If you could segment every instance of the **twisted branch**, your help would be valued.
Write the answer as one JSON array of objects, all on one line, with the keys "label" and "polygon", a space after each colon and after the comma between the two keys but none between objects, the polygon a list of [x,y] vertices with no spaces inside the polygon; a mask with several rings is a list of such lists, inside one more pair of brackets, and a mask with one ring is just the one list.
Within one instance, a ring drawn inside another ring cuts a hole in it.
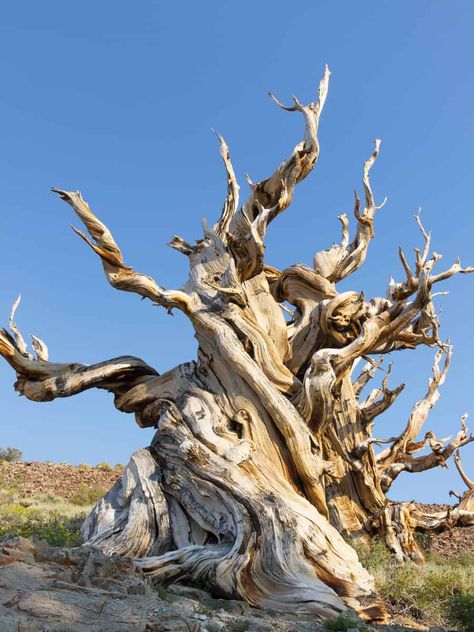
[{"label": "twisted branch", "polygon": [[70,205],[86,227],[93,241],[88,238],[82,231],[74,227],[72,228],[101,258],[105,274],[110,284],[117,289],[124,291],[136,293],[168,309],[177,308],[187,311],[190,305],[190,298],[185,292],[177,290],[167,290],[157,284],[155,280],[150,276],[135,272],[132,268],[125,265],[121,251],[109,230],[93,213],[78,191],[74,192],[68,192],[55,188],[51,188],[59,197]]}]

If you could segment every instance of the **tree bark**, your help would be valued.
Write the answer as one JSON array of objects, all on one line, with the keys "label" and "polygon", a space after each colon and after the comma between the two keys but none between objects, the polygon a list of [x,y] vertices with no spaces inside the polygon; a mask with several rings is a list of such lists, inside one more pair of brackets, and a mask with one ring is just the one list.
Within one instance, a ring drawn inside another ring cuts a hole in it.
[{"label": "tree bark", "polygon": [[[347,542],[357,538],[365,542],[378,533],[399,559],[423,560],[413,531],[473,523],[472,486],[456,455],[456,462],[469,489],[455,509],[439,516],[423,516],[412,504],[396,504],[387,499],[387,492],[400,471],[417,472],[441,465],[462,446],[472,441],[463,418],[460,433],[452,440],[439,440],[429,431],[421,441],[416,440],[444,382],[451,355],[450,346],[440,341],[431,286],[455,274],[474,271],[457,263],[443,273],[432,274],[440,255],[430,255],[430,238],[417,218],[425,242],[423,250],[417,250],[414,271],[400,250],[406,281],[389,284],[387,297],[367,301],[361,292],[338,292],[336,284],[363,265],[374,232],[375,202],[369,175],[379,153],[380,141],[363,167],[364,208],[356,194],[354,212],[358,227],[351,242],[347,215],[341,215],[342,242],[315,255],[313,267],[298,264],[281,271],[264,264],[264,238],[268,225],[291,204],[296,185],[309,174],[319,158],[318,125],[330,82],[327,67],[315,102],[304,106],[297,100],[284,110],[302,112],[305,122],[305,138],[269,178],[251,186],[250,197],[239,207],[239,191],[226,142],[218,135],[227,176],[227,195],[219,221],[193,245],[175,235],[169,244],[189,258],[190,274],[187,283],[179,290],[167,290],[150,277],[128,267],[108,228],[95,216],[79,192],[54,191],[71,206],[91,236],[74,229],[101,258],[107,280],[118,289],[134,292],[169,310],[180,309],[189,317],[199,344],[198,358],[160,375],[140,359],[124,356],[92,366],[50,363],[45,343],[34,337],[35,359],[29,352],[15,321],[16,302],[10,320],[11,333],[0,332],[0,353],[17,372],[16,390],[36,402],[69,396],[93,387],[112,391],[117,409],[134,415],[139,426],[157,428],[151,447],[135,452],[122,478],[96,506],[82,527],[84,540],[110,553],[134,556],[144,572],[164,582],[181,580],[204,586],[219,596],[244,599],[253,604],[282,610],[312,612],[325,619],[351,606],[367,619],[383,621],[386,615],[371,578]],[[380,366],[380,357],[394,350],[412,349],[422,344],[438,347],[428,392],[415,406],[402,434],[383,440],[373,437],[374,420],[393,404],[403,387],[388,388],[389,370],[380,386],[363,399],[361,394]],[[361,357],[368,361],[358,377],[352,375]],[[376,454],[374,446],[387,445]],[[426,447],[428,453],[412,456]]]}]

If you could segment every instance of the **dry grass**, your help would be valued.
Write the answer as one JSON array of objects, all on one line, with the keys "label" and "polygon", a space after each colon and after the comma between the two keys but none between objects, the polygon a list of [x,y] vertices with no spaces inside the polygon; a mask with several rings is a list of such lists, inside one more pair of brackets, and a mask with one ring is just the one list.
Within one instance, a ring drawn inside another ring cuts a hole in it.
[{"label": "dry grass", "polygon": [[394,561],[383,544],[379,542],[374,542],[371,551],[358,551],[362,563],[372,573],[381,596],[385,599],[392,614],[402,614],[427,625],[439,625],[450,626],[453,622],[449,614],[460,595],[469,600],[474,600],[474,555],[468,554],[455,556],[447,559],[435,554],[427,554],[427,563],[420,565],[409,563],[399,564]]}]

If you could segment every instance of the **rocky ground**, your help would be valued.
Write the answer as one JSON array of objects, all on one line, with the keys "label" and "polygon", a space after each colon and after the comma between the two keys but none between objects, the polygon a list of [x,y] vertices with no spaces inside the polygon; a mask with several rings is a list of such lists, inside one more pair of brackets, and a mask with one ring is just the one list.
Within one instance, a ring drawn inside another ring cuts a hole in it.
[{"label": "rocky ground", "polygon": [[[207,592],[176,584],[166,589],[154,586],[142,577],[130,559],[105,556],[92,547],[70,548],[55,548],[40,544],[36,545],[29,539],[5,536],[0,542],[0,632],[245,632],[317,632],[321,630],[320,622],[312,615],[293,615],[251,608],[245,602],[214,599]],[[366,631],[403,632],[410,629],[403,626],[367,626]]]},{"label": "rocky ground", "polygon": [[[448,558],[454,556],[466,553],[474,553],[474,526],[468,527],[455,527],[448,531],[430,536],[424,544],[426,549],[432,553],[436,553]],[[448,509],[449,505],[423,504],[419,504],[420,508],[429,513],[441,511]]]},{"label": "rocky ground", "polygon": [[61,463],[20,461],[4,464],[3,483],[5,487],[16,487],[22,496],[27,496],[48,493],[70,500],[81,486],[86,486],[108,490],[121,474],[123,466],[108,466],[104,464],[98,467],[86,464],[80,465],[70,465]]}]

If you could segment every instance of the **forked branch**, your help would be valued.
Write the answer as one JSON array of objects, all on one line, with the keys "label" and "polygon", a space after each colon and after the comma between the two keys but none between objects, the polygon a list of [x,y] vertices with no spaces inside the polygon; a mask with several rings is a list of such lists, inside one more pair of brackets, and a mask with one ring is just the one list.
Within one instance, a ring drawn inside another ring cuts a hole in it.
[{"label": "forked branch", "polygon": [[108,228],[93,213],[79,192],[68,192],[55,188],[51,189],[71,206],[90,234],[92,241],[80,230],[74,227],[72,228],[101,258],[105,274],[110,284],[117,289],[138,294],[168,309],[179,308],[186,312],[190,303],[190,298],[185,292],[177,290],[167,290],[157,284],[155,280],[150,276],[136,272],[131,268],[125,265],[121,251]]},{"label": "forked branch", "polygon": [[[281,107],[288,111],[297,111],[302,113],[305,119],[305,137],[294,149],[290,157],[283,162],[269,178],[255,184],[251,183],[251,193],[241,209],[233,215],[232,221],[228,224],[229,213],[225,206],[220,222],[228,232],[228,239],[242,280],[247,280],[263,271],[263,240],[268,224],[292,203],[295,186],[310,173],[319,157],[318,129],[320,116],[328,93],[330,71],[326,65],[324,76],[319,85],[317,101],[303,106],[295,97],[293,107],[285,107],[270,93],[271,98]],[[227,152],[224,147],[223,154],[228,174],[232,174]],[[235,190],[235,184],[231,185]]]},{"label": "forked branch", "polygon": [[425,440],[428,444],[431,450],[428,454],[417,457],[412,457],[410,453],[399,454],[397,461],[384,469],[382,476],[382,484],[384,491],[388,491],[391,485],[401,472],[417,473],[432,469],[439,466],[446,467],[446,461],[463,446],[474,442],[474,435],[468,433],[468,429],[464,420],[461,420],[461,429],[457,434],[454,439],[447,438],[438,440],[432,432],[426,433]]},{"label": "forked branch", "polygon": [[337,282],[347,277],[361,266],[365,260],[370,242],[374,236],[373,221],[376,210],[384,205],[385,201],[377,208],[370,182],[370,172],[378,156],[380,145],[380,140],[376,139],[373,153],[364,164],[362,181],[365,195],[365,206],[361,213],[360,208],[360,200],[355,192],[354,215],[358,223],[356,234],[353,241],[349,244],[349,223],[346,213],[338,217],[342,225],[342,241],[328,249],[317,253],[314,258],[314,270],[332,282]]},{"label": "forked branch", "polygon": [[136,381],[146,376],[156,376],[157,372],[140,359],[130,356],[123,356],[88,366],[78,363],[56,363],[48,362],[48,351],[44,342],[33,336],[33,346],[37,355],[37,360],[29,353],[20,332],[13,319],[19,301],[17,300],[12,311],[10,326],[15,335],[11,335],[6,329],[0,329],[0,353],[17,373],[16,391],[34,401],[50,401],[56,398],[68,397],[94,387],[108,390],[118,395],[132,387]]},{"label": "forked branch", "polygon": [[[450,346],[445,352],[442,348],[436,354],[433,365],[433,377],[429,379],[428,389],[424,397],[415,404],[405,428],[393,445],[388,448],[379,454],[377,458],[378,464],[384,470],[404,456],[420,448],[415,440],[428,417],[429,413],[440,397],[439,387],[444,383],[450,364],[452,353],[452,348]],[[440,365],[444,355],[444,362],[442,368]]]}]

